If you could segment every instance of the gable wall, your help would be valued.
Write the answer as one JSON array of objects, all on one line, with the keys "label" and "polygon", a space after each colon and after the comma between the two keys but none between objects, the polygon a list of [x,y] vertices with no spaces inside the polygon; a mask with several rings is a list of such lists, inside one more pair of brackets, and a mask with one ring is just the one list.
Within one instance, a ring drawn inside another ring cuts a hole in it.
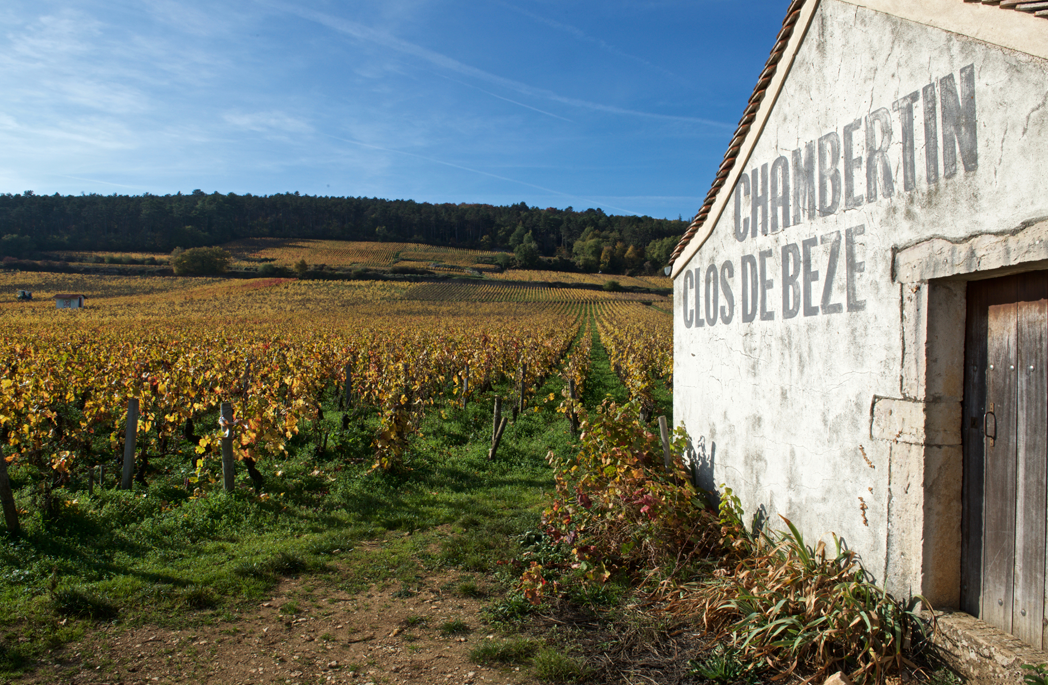
[{"label": "gable wall", "polygon": [[[893,277],[893,251],[936,235],[955,241],[974,234],[1012,231],[1027,221],[1048,216],[1048,61],[836,0],[822,0],[745,170],[710,235],[674,280],[675,421],[683,421],[694,442],[704,484],[711,489],[725,483],[740,495],[746,510],[777,521],[776,513],[788,516],[812,539],[833,530],[861,553],[868,569],[898,592],[922,591],[920,552],[893,544],[889,530],[906,507],[923,506],[903,496],[900,473],[913,466],[913,445],[920,444],[920,460],[939,448],[948,460],[959,450],[959,438],[892,423],[899,414],[937,412],[960,424],[961,387],[954,377],[928,381],[924,365],[912,364],[914,317],[927,335],[929,298],[956,296],[956,287],[932,294],[919,283],[899,283]],[[804,191],[814,191],[814,213]]]}]

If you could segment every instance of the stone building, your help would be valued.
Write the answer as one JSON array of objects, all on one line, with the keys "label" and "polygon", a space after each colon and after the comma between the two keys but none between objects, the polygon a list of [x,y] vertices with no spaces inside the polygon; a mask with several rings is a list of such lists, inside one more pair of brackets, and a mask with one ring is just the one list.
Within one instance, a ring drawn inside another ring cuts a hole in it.
[{"label": "stone building", "polygon": [[747,513],[774,525],[785,515],[812,540],[833,531],[859,552],[868,570],[898,596],[923,595],[936,607],[960,608],[1036,647],[1048,646],[1045,588],[1048,428],[1048,2],[926,0],[795,0],[705,203],[673,255],[675,416],[692,438],[700,477],[710,490],[727,483],[741,498]]}]

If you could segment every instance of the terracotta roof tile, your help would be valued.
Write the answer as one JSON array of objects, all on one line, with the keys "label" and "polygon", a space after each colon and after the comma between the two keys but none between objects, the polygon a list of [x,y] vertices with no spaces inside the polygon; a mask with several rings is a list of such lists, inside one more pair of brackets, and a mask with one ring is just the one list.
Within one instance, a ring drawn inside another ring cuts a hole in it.
[{"label": "terracotta roof tile", "polygon": [[[739,152],[758,110],[795,27],[805,0],[793,0],[790,6],[774,46],[752,94],[705,201],[671,255],[669,263],[674,263],[705,222],[720,190],[723,186],[735,163]],[[967,3],[977,3],[989,5],[996,5],[1001,8],[1029,13],[1037,17],[1048,18],[1048,0],[962,0]]]}]

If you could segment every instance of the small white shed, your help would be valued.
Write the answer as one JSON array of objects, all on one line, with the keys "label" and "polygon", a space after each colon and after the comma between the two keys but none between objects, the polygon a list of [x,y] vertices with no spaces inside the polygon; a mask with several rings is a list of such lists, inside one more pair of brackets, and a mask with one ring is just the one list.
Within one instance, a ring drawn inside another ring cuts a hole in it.
[{"label": "small white shed", "polygon": [[85,297],[81,294],[58,294],[54,296],[57,309],[78,309],[84,306]]}]

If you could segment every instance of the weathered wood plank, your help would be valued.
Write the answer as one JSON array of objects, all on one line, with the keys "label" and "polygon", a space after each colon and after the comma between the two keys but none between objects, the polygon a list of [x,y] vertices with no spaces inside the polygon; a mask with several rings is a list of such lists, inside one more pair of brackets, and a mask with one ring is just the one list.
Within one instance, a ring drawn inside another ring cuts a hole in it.
[{"label": "weathered wood plank", "polygon": [[1013,584],[1015,550],[1016,444],[1016,379],[1017,281],[1014,277],[988,283],[987,374],[987,407],[985,447],[982,588],[980,618],[1008,632],[1012,631]]},{"label": "weathered wood plank", "polygon": [[1046,485],[1048,461],[1048,348],[1048,283],[1043,272],[1020,276],[1017,311],[1017,423],[1016,438],[1017,462],[1015,575],[1014,579],[1012,633],[1028,644],[1038,646],[1042,645],[1045,590],[1045,561]]}]

